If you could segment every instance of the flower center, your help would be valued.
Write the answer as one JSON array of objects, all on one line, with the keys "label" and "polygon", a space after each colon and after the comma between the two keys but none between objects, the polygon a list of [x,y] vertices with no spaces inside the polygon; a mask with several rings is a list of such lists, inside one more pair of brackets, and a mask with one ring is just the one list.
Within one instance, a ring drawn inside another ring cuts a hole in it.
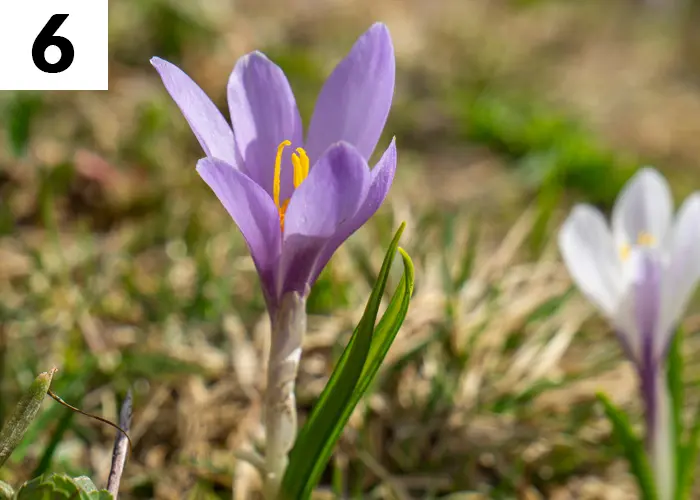
[{"label": "flower center", "polygon": [[[291,145],[290,140],[285,140],[278,146],[274,169],[273,188],[273,200],[279,211],[280,227],[282,232],[284,229],[284,222],[286,210],[289,203],[289,199],[280,202],[281,176],[281,167],[282,155],[284,148]],[[304,149],[300,147],[296,149],[296,153],[292,153],[291,158],[293,166],[293,183],[295,190],[308,177],[309,171],[309,159]]]},{"label": "flower center", "polygon": [[[636,244],[634,245],[638,246],[650,247],[656,244],[656,240],[653,235],[644,231],[638,233]],[[620,251],[620,256],[623,261],[625,261],[629,258],[631,251],[631,244],[626,243],[621,246]]]}]

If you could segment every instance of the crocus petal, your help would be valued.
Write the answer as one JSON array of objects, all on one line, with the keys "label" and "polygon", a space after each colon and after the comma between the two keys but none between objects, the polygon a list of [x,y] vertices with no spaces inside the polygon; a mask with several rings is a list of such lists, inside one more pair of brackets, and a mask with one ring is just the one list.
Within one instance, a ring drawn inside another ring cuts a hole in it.
[{"label": "crocus petal", "polygon": [[620,260],[605,220],[599,211],[589,205],[577,205],[562,227],[559,234],[559,246],[566,265],[573,279],[581,290],[609,319],[613,319],[620,299],[623,285]]},{"label": "crocus petal", "polygon": [[[237,147],[244,161],[248,175],[268,192],[272,194],[274,167],[278,147],[284,140],[289,140],[294,148],[302,146],[302,124],[296,102],[288,81],[282,70],[260,52],[253,52],[240,58],[236,64],[228,82],[228,101]],[[281,169],[281,200],[287,199],[291,195],[293,171],[290,155],[284,155]]]},{"label": "crocus petal", "polygon": [[275,296],[275,270],[278,262],[281,245],[278,211],[273,201],[265,190],[248,177],[223,161],[213,158],[203,158],[197,164],[198,173],[214,192],[239,228],[245,239],[260,276],[268,305]]},{"label": "crocus petal", "polygon": [[638,330],[638,324],[636,316],[636,297],[634,288],[630,286],[626,288],[622,291],[612,323],[616,336],[622,347],[624,354],[632,361],[638,365],[641,361],[641,336]]},{"label": "crocus petal", "polygon": [[656,352],[664,351],[697,285],[700,278],[700,193],[694,193],[684,202],[679,211],[674,225],[670,248],[669,261],[664,278],[662,300],[662,316],[660,327],[659,345]]},{"label": "crocus petal", "polygon": [[370,171],[364,159],[354,147],[344,142],[330,147],[313,168],[308,177],[296,190],[291,199],[286,213],[283,246],[280,267],[280,293],[291,291],[306,293],[307,287],[312,285],[311,277],[316,275],[317,262],[325,246],[335,234],[353,219],[361,204],[366,199],[370,181]]},{"label": "crocus petal", "polygon": [[393,46],[388,29],[384,24],[376,23],[360,37],[344,60],[340,62],[325,83],[316,103],[309,127],[306,143],[306,149],[312,163],[323,154],[330,145],[338,141],[345,141],[355,146],[365,159],[369,160],[375,148],[387,119],[393,96],[395,79],[395,63]]},{"label": "crocus petal", "polygon": [[660,326],[662,319],[662,300],[664,273],[664,257],[661,249],[641,246],[635,246],[630,249],[622,267],[623,285],[620,298],[612,322],[627,354],[637,365],[641,369],[649,364],[649,359],[658,359],[656,353],[661,331]]},{"label": "crocus petal", "polygon": [[370,186],[366,198],[353,218],[338,231],[327,244],[323,250],[317,262],[317,269],[311,281],[315,281],[322,270],[340,245],[346,240],[358,229],[366,223],[369,219],[379,208],[384,201],[392,184],[396,170],[397,162],[397,153],[394,138],[371,172]]},{"label": "crocus petal", "polygon": [[191,78],[175,65],[157,57],[152,57],[151,63],[159,73],[167,90],[180,109],[207,156],[219,158],[233,166],[237,166],[234,140],[232,131],[230,126],[219,110],[206,94]]},{"label": "crocus petal", "polygon": [[640,235],[650,235],[656,244],[664,245],[667,232],[671,225],[673,214],[673,202],[669,186],[661,174],[651,168],[644,168],[637,173],[627,184],[619,195],[613,210],[612,219],[612,229],[616,244],[620,246],[627,244],[637,244]]},{"label": "crocus petal", "polygon": [[626,268],[630,270],[630,280],[633,291],[634,289],[636,328],[640,338],[641,350],[641,363],[647,365],[653,361],[654,355],[654,345],[659,334],[659,322],[661,310],[661,297],[662,275],[661,255],[658,250],[642,247],[637,247],[632,249]]}]

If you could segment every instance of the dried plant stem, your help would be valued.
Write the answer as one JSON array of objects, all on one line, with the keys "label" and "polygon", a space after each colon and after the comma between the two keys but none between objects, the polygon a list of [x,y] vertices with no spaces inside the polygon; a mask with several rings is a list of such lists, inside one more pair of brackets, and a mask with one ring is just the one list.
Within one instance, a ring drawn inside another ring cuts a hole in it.
[{"label": "dried plant stem", "polygon": [[132,412],[132,392],[129,390],[121,408],[119,420],[119,426],[123,431],[118,431],[114,444],[112,461],[107,485],[107,489],[113,496],[115,500],[117,499],[121,477],[126,463],[128,449],[130,442],[127,433],[130,427]]},{"label": "dried plant stem", "polygon": [[269,359],[267,369],[267,386],[265,398],[265,424],[266,436],[265,459],[265,498],[269,500],[277,499],[281,481],[287,465],[289,452],[293,445],[297,429],[296,399],[294,389],[301,352],[302,341],[306,326],[305,300],[299,293],[291,292],[283,297],[279,308],[271,319],[272,323]]},{"label": "dried plant stem", "polygon": [[113,427],[122,433],[125,437],[128,442],[130,449],[131,447],[131,440],[127,433],[129,429],[125,430],[119,426],[108,420],[98,416],[86,412],[72,405],[63,400],[60,396],[56,395],[51,389],[48,389],[48,395],[60,404],[70,409],[70,410],[85,416],[99,421]]}]

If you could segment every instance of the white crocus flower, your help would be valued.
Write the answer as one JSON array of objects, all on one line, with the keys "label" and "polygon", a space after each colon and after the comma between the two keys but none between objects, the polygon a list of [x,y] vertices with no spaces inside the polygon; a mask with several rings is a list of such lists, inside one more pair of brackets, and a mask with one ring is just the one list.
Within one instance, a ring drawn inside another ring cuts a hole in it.
[{"label": "white crocus flower", "polygon": [[599,210],[589,205],[577,205],[559,232],[559,245],[569,271],[578,287],[609,321],[615,330],[627,355],[636,365],[640,378],[642,396],[646,404],[647,445],[661,500],[672,499],[675,469],[668,395],[665,379],[665,355],[670,341],[700,277],[700,192],[693,193],[683,204],[674,221],[672,196],[666,180],[655,169],[645,168],[637,173],[622,190],[615,204],[610,228]]}]

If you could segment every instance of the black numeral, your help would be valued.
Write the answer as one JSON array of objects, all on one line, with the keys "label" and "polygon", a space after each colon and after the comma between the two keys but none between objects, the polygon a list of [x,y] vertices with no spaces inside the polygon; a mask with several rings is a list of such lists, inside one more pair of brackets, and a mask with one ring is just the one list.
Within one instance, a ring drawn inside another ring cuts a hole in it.
[{"label": "black numeral", "polygon": [[[72,44],[67,38],[60,36],[54,34],[67,18],[69,14],[54,14],[38,35],[33,44],[32,49],[32,56],[35,66],[40,70],[46,73],[59,73],[64,71],[69,68],[74,59],[74,49]],[[61,56],[57,62],[52,64],[47,61],[45,57],[45,52],[48,47],[53,45],[59,48]]]}]

